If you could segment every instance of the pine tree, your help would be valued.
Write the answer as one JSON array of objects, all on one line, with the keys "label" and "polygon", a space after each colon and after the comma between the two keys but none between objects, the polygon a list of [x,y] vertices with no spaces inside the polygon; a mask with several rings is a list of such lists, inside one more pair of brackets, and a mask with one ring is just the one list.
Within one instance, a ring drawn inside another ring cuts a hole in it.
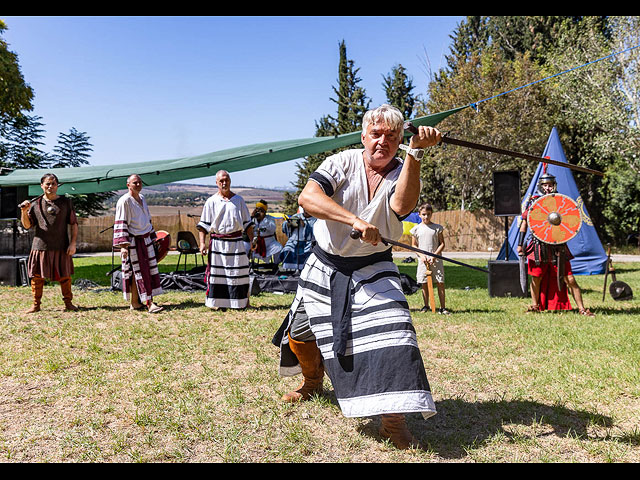
[{"label": "pine tree", "polygon": [[54,152],[56,156],[56,161],[50,166],[53,168],[59,168],[78,167],[89,163],[88,159],[92,150],[92,146],[89,142],[89,138],[85,132],[78,132],[73,126],[68,134],[62,133],[58,134],[58,143],[54,148]]},{"label": "pine tree", "polygon": [[5,167],[9,169],[24,168],[47,168],[50,164],[52,160],[52,156],[42,150],[44,133],[42,119],[41,117],[22,114],[6,121],[0,121],[0,167]]},{"label": "pine tree", "polygon": [[[60,133],[58,136],[58,142],[54,149],[54,157],[51,163],[51,168],[63,168],[78,167],[89,163],[90,152],[93,151],[92,145],[89,140],[91,138],[84,132],[80,132],[72,127],[68,134]],[[92,216],[98,214],[106,209],[104,202],[116,194],[112,192],[105,192],[102,193],[67,195],[72,198],[76,212],[80,216]]]},{"label": "pine tree", "polygon": [[[364,115],[369,108],[370,102],[364,89],[358,85],[361,80],[357,75],[359,70],[353,60],[348,59],[346,45],[343,39],[339,46],[338,86],[332,88],[337,97],[330,99],[337,104],[336,116],[326,115],[316,122],[316,137],[333,136],[354,132],[362,128],[362,122]],[[298,208],[297,197],[307,183],[309,177],[327,157],[349,147],[336,150],[308,156],[301,163],[297,163],[297,179],[293,184],[296,190],[293,194],[286,192],[284,196],[284,204],[285,212],[291,214],[296,212]]]}]

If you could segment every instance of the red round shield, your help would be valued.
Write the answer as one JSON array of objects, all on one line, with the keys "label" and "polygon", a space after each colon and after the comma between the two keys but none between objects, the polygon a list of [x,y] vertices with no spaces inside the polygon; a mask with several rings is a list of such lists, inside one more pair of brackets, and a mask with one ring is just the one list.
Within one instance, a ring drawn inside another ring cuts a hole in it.
[{"label": "red round shield", "polygon": [[158,263],[165,258],[169,251],[171,241],[171,237],[169,233],[165,231],[161,230],[156,232],[157,251],[156,260]]},{"label": "red round shield", "polygon": [[580,210],[576,202],[568,196],[561,194],[556,193],[543,196],[534,201],[529,209],[527,217],[528,225],[533,235],[539,240],[545,243],[552,244],[562,244],[567,242],[576,236],[581,227],[582,221]]}]

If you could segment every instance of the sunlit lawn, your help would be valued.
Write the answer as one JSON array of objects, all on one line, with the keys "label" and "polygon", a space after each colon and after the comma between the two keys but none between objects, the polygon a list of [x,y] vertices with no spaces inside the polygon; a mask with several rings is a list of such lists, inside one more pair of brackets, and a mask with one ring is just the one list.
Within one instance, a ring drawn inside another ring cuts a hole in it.
[{"label": "sunlit lawn", "polygon": [[[75,301],[82,309],[76,313],[64,312],[57,284],[46,286],[42,313],[23,315],[31,300],[28,287],[3,287],[0,338],[0,459],[13,462],[636,462],[640,461],[640,327],[638,301],[615,302],[608,293],[602,301],[603,276],[577,277],[588,305],[597,315],[592,319],[572,313],[524,314],[528,299],[489,297],[484,273],[446,264],[448,316],[419,312],[422,302],[420,292],[408,297],[438,414],[425,422],[420,415],[409,415],[411,431],[424,443],[424,450],[400,452],[378,437],[378,418],[347,419],[339,412],[329,379],[325,379],[325,395],[295,406],[280,404],[279,396],[297,385],[300,379],[278,377],[278,350],[270,341],[285,315],[293,295],[261,294],[251,299],[253,310],[214,312],[204,306],[204,292],[170,291],[157,299],[166,309],[160,316],[130,311],[120,293],[109,290],[110,257],[75,258]],[[637,290],[640,264],[617,264],[617,276]],[[170,256],[162,262],[163,271],[173,271],[178,257]],[[415,264],[397,263],[402,271],[415,277]],[[484,261],[467,261],[482,266]]]}]

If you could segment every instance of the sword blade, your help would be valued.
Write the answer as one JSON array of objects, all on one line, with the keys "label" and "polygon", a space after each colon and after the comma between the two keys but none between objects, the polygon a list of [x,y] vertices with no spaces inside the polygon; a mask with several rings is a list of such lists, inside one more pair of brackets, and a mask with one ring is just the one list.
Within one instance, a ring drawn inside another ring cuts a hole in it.
[{"label": "sword blade", "polygon": [[[477,267],[445,257],[423,250],[417,248],[410,245],[395,241],[382,237],[381,236],[381,241],[386,245],[393,245],[430,256],[463,266],[486,273],[489,273],[489,271],[480,267]],[[349,236],[353,239],[359,239],[362,233],[354,229],[353,228]]]},{"label": "sword blade", "polygon": [[523,293],[526,293],[527,285],[527,275],[526,264],[525,259],[527,258],[523,255],[520,255],[519,258],[520,280],[520,285]]}]

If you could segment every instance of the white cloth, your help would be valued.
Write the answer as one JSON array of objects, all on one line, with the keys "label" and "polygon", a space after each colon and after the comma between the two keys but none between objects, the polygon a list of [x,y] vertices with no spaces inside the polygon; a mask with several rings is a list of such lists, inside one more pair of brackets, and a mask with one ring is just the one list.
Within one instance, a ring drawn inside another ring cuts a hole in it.
[{"label": "white cloth", "polygon": [[131,283],[135,281],[138,296],[140,303],[147,304],[153,301],[153,298],[164,293],[161,284],[161,280],[156,258],[155,250],[153,244],[154,237],[150,235],[141,237],[130,236],[129,256],[125,259],[122,259],[122,289],[125,300],[131,301]]},{"label": "white cloth", "polygon": [[131,282],[135,281],[140,302],[147,303],[153,301],[153,297],[163,294],[153,243],[156,237],[151,221],[151,215],[143,194],[139,194],[140,201],[136,200],[130,193],[126,193],[117,201],[114,223],[113,246],[119,246],[128,245],[129,253],[127,257],[122,259],[122,287],[125,300],[131,300]]},{"label": "white cloth", "polygon": [[[326,194],[347,210],[353,213],[363,220],[377,227],[383,237],[398,241],[403,232],[402,221],[391,208],[389,202],[395,189],[396,183],[402,169],[402,161],[398,159],[398,165],[383,178],[370,203],[367,197],[368,185],[363,156],[364,149],[351,149],[328,157],[310,177],[322,187]],[[363,256],[384,251],[390,247],[380,243],[376,246],[350,238],[351,226],[334,221],[318,219],[314,226],[314,235],[318,244],[325,252],[346,257],[351,256]]]},{"label": "white cloth", "polygon": [[255,250],[253,253],[254,258],[265,260],[273,256],[278,264],[280,252],[282,251],[283,247],[276,238],[276,223],[274,218],[269,215],[265,215],[261,222],[256,219],[252,220],[254,226],[253,230],[255,238],[259,236],[264,238],[266,251],[265,257],[258,254]]},{"label": "white cloth", "polygon": [[251,220],[249,211],[243,198],[235,193],[229,200],[218,194],[214,194],[206,201],[201,214],[201,218],[198,226],[210,233],[223,234],[227,234],[244,230]]},{"label": "white cloth", "polygon": [[225,239],[211,238],[205,280],[207,287],[205,298],[206,306],[212,308],[226,308],[241,309],[247,307],[249,302],[250,287],[249,261],[241,236],[234,239]]},{"label": "white cloth", "polygon": [[[443,232],[444,227],[433,222],[428,224],[421,222],[410,229],[410,234],[417,240],[419,249],[434,253],[440,244],[439,238],[439,234]],[[432,272],[432,278],[439,283],[444,283],[444,268],[442,259],[431,257],[434,263],[429,268]],[[424,262],[418,260],[416,279],[417,283],[427,283],[427,275],[426,273],[427,267]]]},{"label": "white cloth", "polygon": [[[296,297],[279,333],[288,331],[303,305],[343,414],[348,417],[370,416],[388,413],[421,412],[426,419],[436,413],[406,298],[403,293],[397,266],[391,260],[390,247],[382,244],[375,246],[350,238],[351,226],[318,219],[313,228],[319,248],[313,250],[301,273]],[[337,203],[364,220],[378,227],[382,236],[397,240],[403,233],[402,221],[389,206],[402,166],[401,162],[384,177],[370,203],[367,199],[368,188],[362,149],[344,151],[327,158],[310,177]],[[344,356],[335,347],[345,332],[333,317],[336,296],[350,294],[348,327],[346,331]],[[287,360],[288,336],[281,336],[281,375],[294,374],[299,366]],[[347,276],[346,292],[338,292],[332,286],[332,279],[342,279]],[[326,253],[346,261],[347,266],[333,267]],[[347,275],[349,263],[355,268]],[[357,258],[377,254],[370,259]],[[363,261],[363,267],[354,259]]]},{"label": "white cloth", "polygon": [[140,200],[139,202],[129,194],[131,193],[125,193],[118,201],[116,205],[115,216],[114,222],[116,227],[114,231],[114,246],[123,243],[129,243],[129,235],[134,236],[139,236],[147,234],[153,230],[149,209],[143,194],[139,194]]}]

